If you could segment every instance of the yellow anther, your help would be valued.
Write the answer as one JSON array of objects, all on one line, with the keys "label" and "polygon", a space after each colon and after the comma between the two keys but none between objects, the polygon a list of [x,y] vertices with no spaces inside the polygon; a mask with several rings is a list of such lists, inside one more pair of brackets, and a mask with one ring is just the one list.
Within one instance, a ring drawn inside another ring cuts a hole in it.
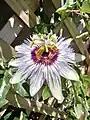
[{"label": "yellow anther", "polygon": [[52,50],[57,50],[57,47],[54,45],[50,46],[49,44],[48,48],[50,48]]},{"label": "yellow anther", "polygon": [[30,47],[32,47],[34,43],[34,40],[32,40],[31,44],[30,42]]},{"label": "yellow anther", "polygon": [[37,52],[37,56],[39,56],[40,57],[43,53],[45,48],[44,47],[40,47],[38,51]]}]

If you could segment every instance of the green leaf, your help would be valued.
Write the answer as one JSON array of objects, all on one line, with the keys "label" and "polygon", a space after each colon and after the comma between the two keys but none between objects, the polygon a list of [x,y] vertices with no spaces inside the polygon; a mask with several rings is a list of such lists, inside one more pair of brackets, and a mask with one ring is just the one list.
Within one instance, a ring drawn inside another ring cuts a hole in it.
[{"label": "green leaf", "polygon": [[24,88],[21,83],[17,83],[19,84],[12,85],[14,86],[14,90],[19,94],[24,97],[25,96],[29,96],[29,95]]},{"label": "green leaf", "polygon": [[7,104],[8,102],[8,100],[1,98],[0,99],[0,108]]},{"label": "green leaf", "polygon": [[28,82],[24,82],[22,86],[23,86],[23,88],[27,91],[25,92],[29,93],[30,87],[29,83]]},{"label": "green leaf", "polygon": [[4,74],[5,70],[4,70],[0,68],[0,75]]},{"label": "green leaf", "polygon": [[86,75],[80,74],[80,76],[85,82],[87,82],[85,81],[90,82],[90,76]]},{"label": "green leaf", "polygon": [[42,97],[44,101],[45,100],[52,96],[50,91],[48,87],[49,86],[46,86],[43,91],[42,93]]},{"label": "green leaf", "polygon": [[64,5],[55,11],[59,14],[61,14],[61,12],[66,10],[67,8],[67,4]]},{"label": "green leaf", "polygon": [[90,96],[89,99],[87,100],[89,107],[90,105]]},{"label": "green leaf", "polygon": [[26,113],[25,115],[22,111],[20,115],[20,120],[27,120],[27,119],[26,116],[27,118]]},{"label": "green leaf", "polygon": [[1,120],[9,120],[10,116],[11,116],[12,112],[8,112],[8,114],[6,110],[5,113],[1,118]]},{"label": "green leaf", "polygon": [[61,14],[61,12],[66,10],[68,7],[72,7],[73,4],[75,4],[74,0],[67,0],[65,4],[63,6],[56,10],[57,13]]},{"label": "green leaf", "polygon": [[18,117],[14,117],[14,119],[12,120],[22,120],[24,119],[19,119]]},{"label": "green leaf", "polygon": [[10,86],[9,81],[11,77],[8,70],[6,70],[4,74],[4,78],[3,76],[0,80],[0,98],[5,98],[5,97],[8,92],[10,88]]},{"label": "green leaf", "polygon": [[10,88],[10,85],[8,84],[6,84],[5,80],[1,79],[0,80],[0,85],[1,83],[0,87],[1,85],[0,90],[0,98],[5,98],[5,97],[8,92]]},{"label": "green leaf", "polygon": [[85,0],[82,5],[81,10],[83,12],[90,13],[90,2],[87,0]]},{"label": "green leaf", "polygon": [[7,120],[9,119],[12,113],[13,112],[10,112],[4,116],[3,117],[2,119]]},{"label": "green leaf", "polygon": [[75,107],[74,108],[77,119],[81,119],[80,118],[83,112],[83,108],[81,104],[77,104],[73,106]]},{"label": "green leaf", "polygon": [[8,84],[10,80],[11,76],[10,73],[11,71],[10,70],[6,70],[4,74],[3,80],[4,79],[6,83],[7,84]]},{"label": "green leaf", "polygon": [[43,33],[48,34],[49,31],[50,33],[50,25],[44,23],[40,23],[42,24],[39,24],[34,27],[34,31],[37,33],[40,33],[45,34]]},{"label": "green leaf", "polygon": [[75,3],[74,0],[67,0],[67,2],[66,0],[67,4],[71,5]]}]

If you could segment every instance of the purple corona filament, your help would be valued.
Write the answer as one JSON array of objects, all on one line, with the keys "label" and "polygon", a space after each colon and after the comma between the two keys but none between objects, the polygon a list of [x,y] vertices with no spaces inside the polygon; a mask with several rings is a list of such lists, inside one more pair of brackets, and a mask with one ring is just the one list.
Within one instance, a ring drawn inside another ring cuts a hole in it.
[{"label": "purple corona filament", "polygon": [[39,47],[37,47],[32,51],[31,55],[32,53],[32,58],[35,63],[40,63],[46,65],[52,65],[57,59],[59,53],[58,49],[53,49],[49,48],[47,53],[45,50],[41,56],[36,55],[38,54],[37,53],[39,49]]}]

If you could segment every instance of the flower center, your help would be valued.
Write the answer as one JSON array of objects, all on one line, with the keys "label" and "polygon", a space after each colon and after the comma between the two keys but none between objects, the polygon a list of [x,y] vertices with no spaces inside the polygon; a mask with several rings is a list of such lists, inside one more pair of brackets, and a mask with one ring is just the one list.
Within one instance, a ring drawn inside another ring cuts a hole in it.
[{"label": "flower center", "polygon": [[48,52],[46,52],[44,48],[40,47],[36,47],[32,52],[31,55],[32,53],[32,58],[35,63],[40,63],[46,65],[50,65],[54,63],[57,59],[59,52],[59,50],[54,46],[50,46],[52,47],[48,47]]}]

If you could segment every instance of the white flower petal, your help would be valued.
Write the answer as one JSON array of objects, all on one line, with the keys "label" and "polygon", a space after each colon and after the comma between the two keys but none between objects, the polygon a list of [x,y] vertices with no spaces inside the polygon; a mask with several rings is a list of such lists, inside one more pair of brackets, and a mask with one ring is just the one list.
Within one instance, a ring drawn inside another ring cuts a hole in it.
[{"label": "white flower petal", "polygon": [[11,84],[15,84],[20,82],[26,80],[27,78],[32,72],[35,68],[37,66],[35,64],[31,62],[32,63],[28,66],[27,64],[21,65],[18,69],[18,70],[11,79],[10,82]]},{"label": "white flower petal", "polygon": [[75,60],[73,60],[70,58],[66,56],[59,56],[57,60],[59,62],[66,62],[68,65],[68,63],[72,63],[75,64],[76,63]]},{"label": "white flower petal", "polygon": [[31,79],[30,77],[30,95],[33,96],[39,91],[43,84],[45,80],[43,77],[42,69],[42,65],[41,68],[37,70],[36,75],[35,73]]},{"label": "white flower petal", "polygon": [[[59,57],[59,59],[62,59],[63,62],[64,60],[70,63],[70,62],[73,63],[79,62],[85,60],[85,56],[77,53],[69,53],[69,51],[66,55],[62,56]],[[61,58],[60,58],[60,57],[61,57]]]},{"label": "white flower petal", "polygon": [[29,68],[27,67],[31,67],[27,65],[27,64],[25,65],[20,66],[20,68],[18,68],[18,70],[13,76],[10,81],[11,84],[15,84],[21,82],[22,80],[23,82],[25,78],[26,79],[28,77],[27,74],[29,73],[25,74],[25,70]]},{"label": "white flower petal", "polygon": [[25,56],[28,55],[30,59],[31,57],[31,52],[32,48],[30,48],[30,45],[28,45],[24,43],[23,44],[16,46],[15,49],[17,52],[16,57],[17,57],[19,53],[19,57],[21,53],[21,56]]},{"label": "white flower petal", "polygon": [[31,65],[33,66],[28,66],[23,72],[22,70],[22,75],[21,79],[27,79],[32,73],[35,69],[36,67],[36,65]]},{"label": "white flower petal", "polygon": [[48,77],[47,82],[51,92],[54,97],[58,100],[60,100],[58,101],[62,103],[64,99],[62,92],[61,80],[59,76],[58,78],[53,72],[52,70],[51,72],[49,66],[48,69]]},{"label": "white flower petal", "polygon": [[61,38],[57,44],[61,50],[69,47],[70,46],[70,42],[68,40],[64,40],[64,38]]},{"label": "white flower petal", "polygon": [[[25,80],[29,76],[26,76],[27,74],[23,75],[24,72],[27,67],[23,67],[23,69],[21,69],[22,67],[20,67],[20,69],[12,76],[12,78],[10,79],[10,82],[11,84],[15,84]],[[20,70],[21,69],[21,70]]]},{"label": "white flower petal", "polygon": [[57,38],[58,40],[57,44],[59,45],[64,42],[65,38],[63,37],[59,37]]},{"label": "white flower petal", "polygon": [[53,66],[55,65],[51,65],[49,68],[51,72],[52,71],[57,77],[60,77],[59,73],[55,67]]},{"label": "white flower petal", "polygon": [[29,66],[32,62],[32,65],[34,63],[31,59],[30,54],[29,56],[25,55],[26,56],[19,57],[21,58],[13,59],[9,62],[9,66],[13,66],[17,67],[21,65],[28,64]]},{"label": "white flower petal", "polygon": [[18,51],[23,51],[30,50],[30,46],[24,43],[23,43],[20,45],[15,46],[15,50]]},{"label": "white flower petal", "polygon": [[77,53],[73,53],[70,55],[75,54],[75,61],[78,62],[85,60],[85,56]]},{"label": "white flower petal", "polygon": [[61,76],[67,79],[78,81],[79,79],[79,77],[76,71],[70,66],[66,63],[62,62],[59,63],[58,61],[57,66],[58,70]]},{"label": "white flower petal", "polygon": [[13,58],[9,63],[8,65],[11,66],[18,67],[21,63],[22,62],[18,59],[13,60]]},{"label": "white flower petal", "polygon": [[48,79],[48,70],[46,65],[44,69],[43,70],[45,80],[46,79]]},{"label": "white flower petal", "polygon": [[9,82],[12,84],[14,84],[18,83],[22,81],[21,76],[21,74],[18,70],[10,80]]},{"label": "white flower petal", "polygon": [[[29,78],[29,79],[33,77],[37,72],[40,68],[42,66],[40,64],[36,64],[36,66],[34,70],[32,72]],[[42,71],[41,70],[41,72],[42,72]]]}]

